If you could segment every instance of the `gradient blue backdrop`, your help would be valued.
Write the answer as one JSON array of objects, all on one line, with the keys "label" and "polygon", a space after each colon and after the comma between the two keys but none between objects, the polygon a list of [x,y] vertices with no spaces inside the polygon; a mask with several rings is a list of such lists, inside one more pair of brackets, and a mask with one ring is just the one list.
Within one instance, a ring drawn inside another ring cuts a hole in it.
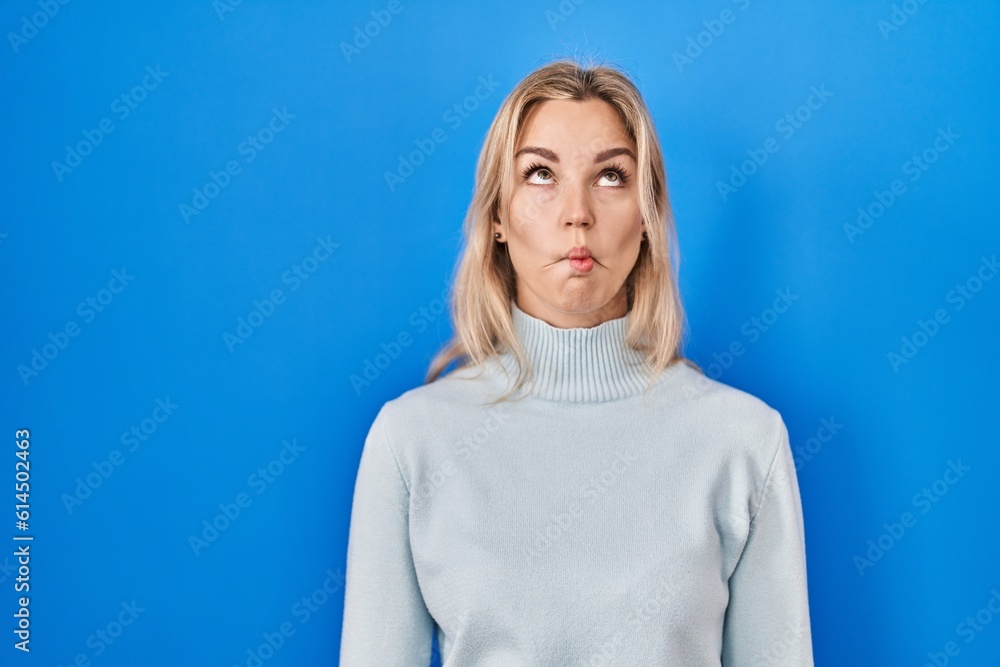
[{"label": "gradient blue backdrop", "polygon": [[[693,332],[687,352],[714,377],[762,397],[784,414],[797,455],[805,518],[816,665],[996,665],[1000,651],[1000,528],[997,516],[998,313],[996,180],[1000,9],[995,2],[816,2],[723,0],[683,3],[518,2],[491,9],[423,3],[220,2],[108,3],[16,0],[0,8],[4,214],[0,220],[3,313],[0,610],[4,665],[255,665],[335,665],[339,647],[350,501],[363,438],[380,405],[421,382],[429,360],[451,333],[440,299],[447,293],[482,136],[504,96],[530,70],[556,57],[593,55],[618,63],[634,76],[658,124],[680,238],[682,292]],[[14,650],[15,535],[31,535],[31,653]],[[14,528],[15,430],[31,429],[29,530]],[[369,362],[381,365],[365,385],[352,384]],[[791,303],[781,314],[770,310],[781,292]],[[396,356],[377,356],[405,333]]]}]

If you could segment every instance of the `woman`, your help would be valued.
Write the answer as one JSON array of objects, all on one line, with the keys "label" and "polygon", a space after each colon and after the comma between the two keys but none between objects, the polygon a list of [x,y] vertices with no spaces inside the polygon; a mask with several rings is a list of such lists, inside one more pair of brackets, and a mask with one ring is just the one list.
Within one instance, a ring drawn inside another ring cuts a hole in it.
[{"label": "woman", "polygon": [[685,325],[672,255],[676,245],[662,155],[649,112],[635,86],[615,68],[556,61],[531,73],[508,95],[491,126],[482,149],[452,304],[455,338],[432,363],[426,383],[383,405],[364,443],[353,499],[347,562],[341,665],[427,666],[436,632],[444,666],[591,665],[812,665],[802,511],[787,431],[781,415],[758,398],[704,376],[680,351]]}]

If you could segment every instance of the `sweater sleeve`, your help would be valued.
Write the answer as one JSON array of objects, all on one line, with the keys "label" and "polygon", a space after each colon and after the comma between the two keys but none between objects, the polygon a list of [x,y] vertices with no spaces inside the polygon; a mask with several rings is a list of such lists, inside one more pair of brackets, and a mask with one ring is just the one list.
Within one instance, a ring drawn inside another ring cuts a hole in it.
[{"label": "sweater sleeve", "polygon": [[757,507],[750,520],[748,534],[741,554],[729,579],[729,600],[724,623],[722,661],[723,667],[755,667],[759,665],[774,667],[813,667],[813,660],[808,601],[803,517],[799,489],[786,426],[779,413],[777,420],[776,449],[761,491]]},{"label": "sweater sleeve", "polygon": [[433,621],[426,607],[418,584],[409,541],[409,492],[390,446],[385,424],[385,406],[375,418],[364,443],[355,484],[349,531],[345,580],[345,602],[339,663],[344,667],[384,667],[429,665],[432,645]]}]

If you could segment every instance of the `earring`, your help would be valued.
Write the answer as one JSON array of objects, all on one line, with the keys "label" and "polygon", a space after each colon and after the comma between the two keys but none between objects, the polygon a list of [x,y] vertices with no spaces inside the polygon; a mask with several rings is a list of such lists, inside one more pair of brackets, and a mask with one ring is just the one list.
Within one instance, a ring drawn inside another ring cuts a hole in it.
[{"label": "earring", "polygon": [[642,239],[643,241],[647,241],[648,239],[648,233],[645,231],[643,231],[642,234]]},{"label": "earring", "polygon": [[495,239],[499,240],[501,236],[501,233],[496,231],[494,235]]}]

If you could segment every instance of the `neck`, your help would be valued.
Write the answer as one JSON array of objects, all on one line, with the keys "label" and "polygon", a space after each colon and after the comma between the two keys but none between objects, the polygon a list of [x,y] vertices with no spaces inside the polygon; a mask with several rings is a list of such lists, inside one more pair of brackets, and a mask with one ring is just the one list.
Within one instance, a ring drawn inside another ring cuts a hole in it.
[{"label": "neck", "polygon": [[[644,353],[629,347],[625,340],[628,322],[627,314],[590,327],[559,328],[526,313],[512,301],[511,315],[515,332],[534,372],[534,381],[530,383],[527,392],[545,400],[578,403],[611,401],[638,394],[649,385]],[[500,361],[508,371],[516,372],[516,362],[512,354],[508,351],[501,355]]]},{"label": "neck", "polygon": [[589,328],[609,320],[624,317],[628,311],[628,305],[627,288],[623,285],[616,295],[601,307],[595,310],[581,313],[573,312],[566,312],[553,308],[534,296],[534,294],[524,286],[519,284],[517,288],[517,296],[516,304],[523,312],[557,327],[564,328]]}]

